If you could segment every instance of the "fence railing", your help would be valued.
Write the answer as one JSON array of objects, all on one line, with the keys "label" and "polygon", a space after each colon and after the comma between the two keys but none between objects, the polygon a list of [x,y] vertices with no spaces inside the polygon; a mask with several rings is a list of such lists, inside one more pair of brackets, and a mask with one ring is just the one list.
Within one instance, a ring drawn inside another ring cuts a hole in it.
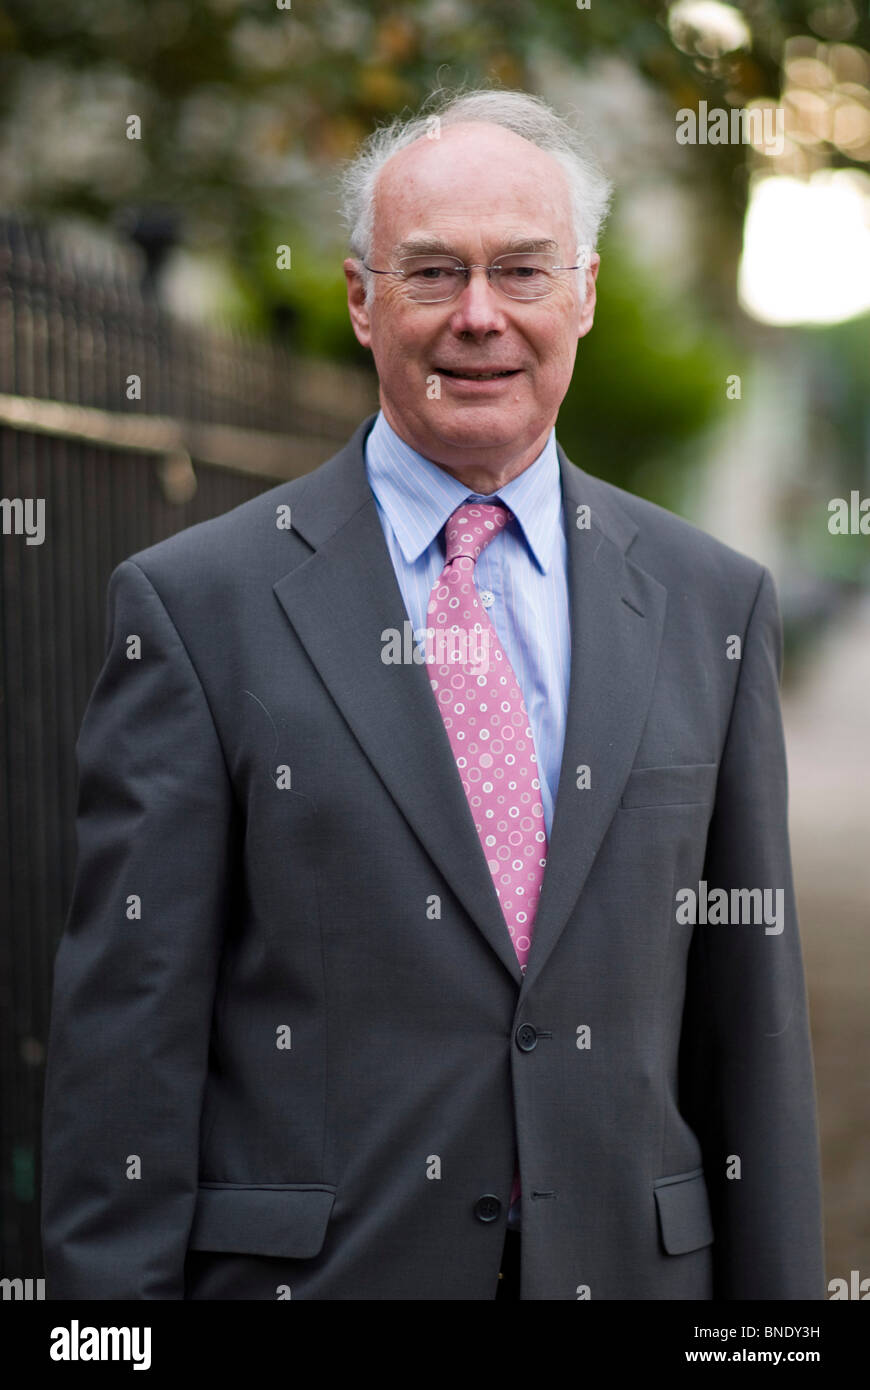
[{"label": "fence railing", "polygon": [[[106,584],[120,559],[182,528],[228,510],[282,479],[306,472],[334,452],[378,401],[372,377],[361,371],[300,359],[285,349],[233,330],[213,331],[175,320],[142,288],[135,253],[121,250],[100,266],[82,264],[48,228],[0,217],[0,498],[45,500],[45,537],[39,545],[5,527],[0,540],[0,755],[4,777],[0,814],[0,901],[3,905],[0,963],[0,1271],[5,1278],[32,1278],[42,1274],[39,1234],[40,1124],[53,959],[69,902],[75,861],[75,738],[104,653]],[[132,377],[138,377],[142,390],[129,396]]]}]

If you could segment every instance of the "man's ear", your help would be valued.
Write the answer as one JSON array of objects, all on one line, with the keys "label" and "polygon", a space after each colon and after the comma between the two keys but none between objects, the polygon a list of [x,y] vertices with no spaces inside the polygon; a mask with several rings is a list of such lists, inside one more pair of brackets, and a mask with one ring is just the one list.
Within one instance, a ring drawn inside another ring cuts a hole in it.
[{"label": "man's ear", "polygon": [[365,288],[360,270],[360,262],[353,258],[348,258],[342,263],[347,282],[348,302],[349,314],[354,332],[361,345],[367,348],[371,347],[371,327],[368,307],[365,302]]},{"label": "man's ear", "polygon": [[581,311],[578,338],[585,336],[592,327],[596,302],[596,282],[600,261],[599,253],[592,253],[589,264],[585,271],[586,295]]}]

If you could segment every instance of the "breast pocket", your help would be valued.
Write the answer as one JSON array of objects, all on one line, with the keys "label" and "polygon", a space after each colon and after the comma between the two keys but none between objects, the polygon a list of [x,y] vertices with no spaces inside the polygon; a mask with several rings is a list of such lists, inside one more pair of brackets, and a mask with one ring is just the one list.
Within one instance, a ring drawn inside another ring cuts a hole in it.
[{"label": "breast pocket", "polygon": [[703,763],[633,769],[626,783],[619,805],[625,809],[699,804],[711,806],[715,792],[718,769],[718,763]]}]

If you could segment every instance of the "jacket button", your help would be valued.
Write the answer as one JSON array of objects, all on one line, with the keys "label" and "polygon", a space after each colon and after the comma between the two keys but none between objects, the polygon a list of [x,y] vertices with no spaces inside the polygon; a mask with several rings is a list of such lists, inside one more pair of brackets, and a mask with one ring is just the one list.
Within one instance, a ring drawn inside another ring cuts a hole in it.
[{"label": "jacket button", "polygon": [[501,1211],[501,1202],[495,1195],[487,1194],[477,1200],[474,1209],[475,1216],[482,1222],[490,1222],[498,1219]]},{"label": "jacket button", "polygon": [[520,1050],[527,1052],[534,1050],[537,1044],[537,1035],[535,1027],[527,1023],[522,1025],[517,1029],[515,1037],[516,1043]]}]

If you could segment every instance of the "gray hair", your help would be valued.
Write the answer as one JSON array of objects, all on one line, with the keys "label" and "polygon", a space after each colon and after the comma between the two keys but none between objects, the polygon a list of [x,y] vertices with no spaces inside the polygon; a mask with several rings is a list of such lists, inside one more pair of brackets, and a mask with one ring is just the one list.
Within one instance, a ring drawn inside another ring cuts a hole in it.
[{"label": "gray hair", "polygon": [[[375,185],[383,166],[395,154],[418,139],[447,126],[467,122],[487,122],[509,129],[554,157],[566,173],[570,193],[578,256],[593,253],[610,206],[612,186],[579,131],[540,99],[523,92],[483,88],[464,92],[435,90],[412,118],[395,117],[389,124],[377,127],[365,140],[360,150],[342,169],[340,177],[341,214],[348,231],[351,255],[361,261],[369,260],[373,241]],[[365,268],[361,269],[368,303],[371,298],[374,278]],[[581,297],[586,283],[582,276]]]}]

